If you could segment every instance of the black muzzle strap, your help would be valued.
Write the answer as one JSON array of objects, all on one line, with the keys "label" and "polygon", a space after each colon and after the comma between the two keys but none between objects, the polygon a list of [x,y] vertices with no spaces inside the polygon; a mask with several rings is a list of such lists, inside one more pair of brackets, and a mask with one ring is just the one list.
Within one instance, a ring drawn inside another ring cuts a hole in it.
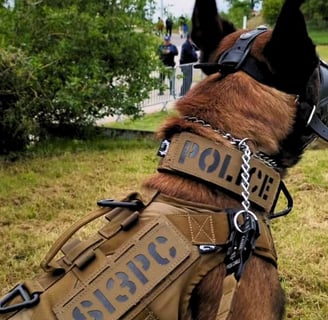
[{"label": "black muzzle strap", "polygon": [[323,123],[318,114],[314,114],[309,124],[309,126],[318,136],[326,141],[328,141],[328,127]]}]

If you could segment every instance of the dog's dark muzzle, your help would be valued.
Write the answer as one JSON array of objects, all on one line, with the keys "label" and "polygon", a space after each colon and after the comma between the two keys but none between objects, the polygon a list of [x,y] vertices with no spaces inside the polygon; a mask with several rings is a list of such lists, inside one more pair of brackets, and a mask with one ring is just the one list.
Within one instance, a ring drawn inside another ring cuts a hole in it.
[{"label": "dog's dark muzzle", "polygon": [[318,105],[315,111],[309,121],[309,127],[314,131],[316,135],[325,140],[328,141],[328,66],[326,62],[320,61],[320,96]]}]

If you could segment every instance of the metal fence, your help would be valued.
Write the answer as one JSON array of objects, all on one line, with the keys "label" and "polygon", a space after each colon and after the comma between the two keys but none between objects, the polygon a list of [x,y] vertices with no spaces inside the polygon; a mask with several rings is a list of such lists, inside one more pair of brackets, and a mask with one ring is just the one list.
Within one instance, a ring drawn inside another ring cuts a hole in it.
[{"label": "metal fence", "polygon": [[[162,90],[159,89],[149,92],[148,98],[143,101],[139,106],[147,113],[147,108],[156,107],[156,110],[167,111],[167,106],[169,102],[173,101],[182,97],[188,92],[193,85],[203,79],[205,75],[202,73],[201,69],[194,69],[194,63],[178,65],[173,68],[167,68],[165,72],[161,73],[158,71],[154,71],[150,76],[163,83],[161,85]],[[123,121],[125,117],[122,115],[118,115],[114,121]]]},{"label": "metal fence", "polygon": [[193,85],[201,80],[205,76],[200,69],[193,69],[193,63],[190,64],[179,65],[172,68],[168,68],[166,73],[162,74],[159,72],[154,72],[151,76],[162,82],[162,90],[154,90],[149,93],[149,97],[140,104],[141,108],[145,108],[156,105],[162,105],[161,110],[166,110],[167,104],[171,101],[175,100],[185,95]]}]

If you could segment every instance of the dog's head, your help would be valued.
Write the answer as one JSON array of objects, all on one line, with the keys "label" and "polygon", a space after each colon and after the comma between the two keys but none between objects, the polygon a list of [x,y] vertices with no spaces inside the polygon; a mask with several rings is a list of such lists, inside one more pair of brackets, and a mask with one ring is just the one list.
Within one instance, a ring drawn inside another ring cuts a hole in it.
[{"label": "dog's head", "polygon": [[313,114],[321,115],[322,109],[314,109],[318,104],[320,95],[321,67],[314,45],[308,34],[304,18],[300,8],[304,0],[286,0],[273,30],[238,30],[229,22],[221,18],[218,12],[215,0],[196,0],[192,20],[192,40],[201,49],[200,67],[209,76],[199,84],[177,103],[177,109],[184,116],[195,116],[207,122],[213,127],[221,129],[240,139],[249,138],[254,141],[258,150],[265,153],[276,160],[282,169],[289,167],[298,161],[305,147],[317,136],[309,123]]}]

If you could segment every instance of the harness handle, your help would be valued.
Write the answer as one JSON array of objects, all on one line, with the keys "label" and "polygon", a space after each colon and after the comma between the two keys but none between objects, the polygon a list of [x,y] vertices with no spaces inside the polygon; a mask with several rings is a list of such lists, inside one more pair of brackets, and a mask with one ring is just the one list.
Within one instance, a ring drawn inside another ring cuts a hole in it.
[{"label": "harness handle", "polygon": [[[83,227],[95,220],[101,217],[112,210],[114,206],[107,206],[91,212],[81,219],[72,224],[55,242],[50,249],[41,263],[42,269],[46,272],[51,272],[55,270],[60,270],[63,268],[58,264],[52,261],[58,253],[73,235]],[[120,208],[119,203],[125,203],[134,204],[133,209],[137,210],[145,206],[141,202],[139,193],[132,193],[121,202],[114,202],[118,205],[115,206]],[[98,203],[101,204],[101,202]]]}]

